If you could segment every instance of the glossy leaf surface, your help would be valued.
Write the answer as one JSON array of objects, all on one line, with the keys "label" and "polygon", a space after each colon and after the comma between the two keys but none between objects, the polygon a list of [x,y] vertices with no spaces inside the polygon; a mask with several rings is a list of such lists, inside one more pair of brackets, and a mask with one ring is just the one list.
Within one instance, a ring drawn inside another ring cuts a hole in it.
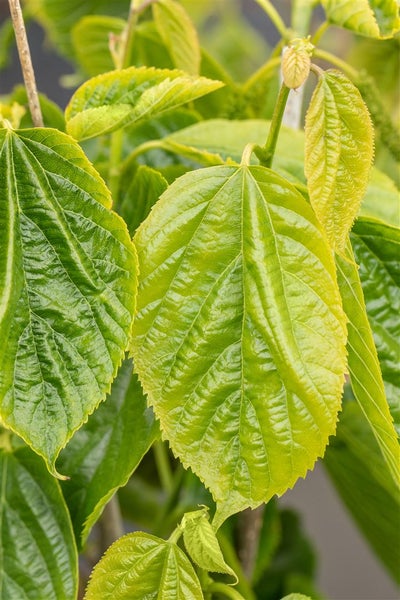
[{"label": "glossy leaf surface", "polygon": [[44,457],[50,470],[55,473],[54,462],[60,450],[106,396],[128,343],[135,304],[136,284],[136,255],[123,220],[109,210],[111,202],[108,190],[79,147],[71,138],[54,130],[41,128],[16,131],[0,130],[0,226],[3,233],[0,243],[0,413],[5,425],[20,435],[33,449]]},{"label": "glossy leaf surface", "polygon": [[400,435],[400,374],[399,367],[400,345],[400,270],[399,266],[400,244],[400,229],[376,221],[364,219],[358,219],[351,237],[356,261],[360,265],[359,273],[365,299],[368,316],[373,332],[386,391],[387,398],[399,437]]},{"label": "glossy leaf surface", "polygon": [[[338,257],[337,261],[339,285],[343,301],[343,307],[349,320],[348,327],[348,362],[353,392],[360,407],[374,434],[394,480],[399,486],[400,482],[399,464],[400,460],[400,451],[396,433],[393,425],[393,421],[386,398],[383,380],[371,329],[368,319],[360,280],[356,264]],[[348,256],[352,256],[351,251]]]},{"label": "glossy leaf surface", "polygon": [[69,515],[57,481],[47,472],[44,461],[25,446],[13,451],[0,450],[0,600],[48,600],[53,597],[62,600],[69,600],[76,597],[78,581],[78,559]]},{"label": "glossy leaf surface", "polygon": [[289,183],[271,171],[261,167],[221,167],[197,170],[178,179],[165,192],[135,236],[139,256],[141,277],[133,348],[137,371],[167,439],[185,466],[190,466],[211,490],[218,505],[216,527],[230,515],[248,506],[254,507],[283,492],[310,468],[323,452],[329,435],[333,433],[339,407],[345,367],[345,323],[330,249],[309,205]]},{"label": "glossy leaf surface", "polygon": [[133,123],[142,119],[147,119],[165,111],[178,107],[205,94],[220,88],[223,84],[203,77],[192,77],[181,71],[140,67],[131,67],[127,69],[109,72],[91,79],[82,85],[73,96],[66,110],[67,128],[68,132],[79,141],[114,131],[119,128]]},{"label": "glossy leaf surface", "polygon": [[394,33],[400,29],[399,6],[397,0],[321,0],[324,7],[328,18],[331,23],[344,27],[358,34],[374,38],[383,38],[392,37]]},{"label": "glossy leaf surface", "polygon": [[197,32],[188,14],[181,4],[173,0],[158,0],[152,7],[155,24],[168,51],[175,67],[193,75],[199,75],[201,57],[200,48]]},{"label": "glossy leaf surface", "polygon": [[398,542],[398,528],[400,509],[400,496],[374,437],[360,409],[355,402],[348,402],[341,414],[336,436],[328,447],[324,459],[324,463],[342,499],[373,548],[395,580],[400,583],[400,575],[398,567],[400,560],[400,546]]},{"label": "glossy leaf surface", "polygon": [[116,36],[121,35],[126,24],[125,20],[114,17],[98,15],[88,15],[79,20],[74,26],[71,32],[71,37],[76,59],[80,67],[90,76],[94,76],[114,69],[115,67],[110,51],[110,35]]},{"label": "glossy leaf surface", "polygon": [[92,526],[99,516],[105,505],[117,489],[125,484],[158,434],[159,430],[155,422],[151,409],[147,409],[147,404],[136,375],[133,375],[132,360],[125,360],[114,382],[109,396],[76,434],[61,454],[57,467],[71,479],[62,483],[62,489],[70,511],[76,537],[79,544],[83,545]]},{"label": "glossy leaf surface", "polygon": [[181,598],[187,600],[202,600],[203,596],[200,585],[195,572],[189,560],[184,553],[176,544],[168,542],[147,533],[136,532],[125,536],[121,538],[111,546],[93,571],[85,596],[85,600],[153,600],[174,600]]},{"label": "glossy leaf surface", "polygon": [[340,254],[344,253],[348,233],[359,211],[360,205],[366,189],[373,155],[373,131],[369,114],[358,90],[341,72],[332,70],[321,75],[311,100],[306,118],[305,172],[308,182],[310,200],[319,220],[325,229],[332,247]]},{"label": "glossy leaf surface", "polygon": [[182,522],[184,543],[186,550],[193,562],[201,568],[207,571],[228,574],[233,576],[237,583],[237,578],[234,572],[225,562],[217,537],[213,528],[208,519],[207,509],[203,509],[185,514]]}]

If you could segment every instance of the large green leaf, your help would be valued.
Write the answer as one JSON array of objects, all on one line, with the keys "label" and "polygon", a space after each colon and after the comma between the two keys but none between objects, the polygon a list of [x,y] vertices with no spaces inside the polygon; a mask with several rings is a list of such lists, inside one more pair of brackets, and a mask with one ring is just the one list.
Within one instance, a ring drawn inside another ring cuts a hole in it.
[{"label": "large green leaf", "polygon": [[155,24],[168,51],[173,61],[174,66],[192,75],[199,75],[201,52],[197,32],[189,16],[183,6],[174,0],[158,0],[152,7]]},{"label": "large green leaf", "polygon": [[146,533],[138,532],[123,536],[109,548],[104,556],[94,569],[85,596],[85,600],[175,600],[179,598],[187,600],[202,600],[203,596],[197,576],[189,560],[181,549],[175,544]]},{"label": "large green leaf", "polygon": [[218,505],[214,523],[218,526],[230,515],[248,506],[254,507],[283,492],[310,468],[323,452],[329,435],[334,432],[345,370],[345,325],[331,252],[312,210],[302,196],[285,179],[262,167],[231,167],[218,166],[192,172],[175,181],[162,196],[136,234],[141,274],[133,350],[140,379],[173,450],[185,465],[191,467],[211,490]]},{"label": "large green leaf", "polygon": [[79,20],[74,26],[71,33],[71,37],[76,59],[82,69],[90,76],[94,76],[115,69],[115,65],[110,51],[110,35],[117,36],[121,35],[126,25],[125,20],[114,17],[99,15],[88,15]]},{"label": "large green leaf", "polygon": [[391,37],[400,29],[399,6],[397,0],[322,0],[322,4],[326,12],[329,21],[334,24],[349,29],[354,32],[368,37],[377,38],[386,38]]},{"label": "large green leaf", "polygon": [[76,597],[78,581],[78,560],[70,518],[57,481],[47,472],[43,460],[25,446],[12,451],[0,449],[0,600],[47,600],[51,599],[70,600]]},{"label": "large green leaf", "polygon": [[400,206],[400,193],[392,179],[382,172],[375,168],[372,168],[370,180],[364,199],[361,206],[360,215],[368,217],[372,217],[380,219],[392,225],[399,226]]},{"label": "large green leaf", "polygon": [[142,119],[147,119],[167,110],[173,109],[219,88],[224,84],[201,77],[192,77],[181,71],[140,67],[131,67],[127,69],[109,72],[91,79],[82,85],[73,96],[66,110],[67,131],[77,139],[81,140],[111,132],[119,128],[133,123]]},{"label": "large green leaf", "polygon": [[128,343],[135,304],[136,286],[136,255],[124,221],[109,210],[111,202],[108,190],[79,147],[71,138],[55,130],[41,128],[16,131],[0,130],[0,301],[0,415],[5,425],[20,435],[33,449],[44,457],[50,470],[55,473],[54,463],[60,450],[106,396]]},{"label": "large green leaf", "polygon": [[79,544],[83,545],[90,530],[107,502],[117,489],[125,484],[158,434],[158,428],[155,423],[151,409],[147,408],[146,401],[136,376],[132,374],[132,361],[126,360],[122,365],[112,387],[110,395],[107,399],[89,419],[87,423],[76,433],[71,441],[61,454],[57,467],[71,478],[62,483],[62,489],[70,510],[76,537]]},{"label": "large green leaf", "polygon": [[50,39],[61,53],[70,59],[74,57],[74,51],[71,38],[71,30],[80,19],[85,16],[94,14],[99,15],[110,15],[115,17],[124,18],[128,17],[129,5],[129,0],[93,0],[55,0],[24,0],[24,4],[35,19],[38,20],[45,30]]},{"label": "large green leaf", "polygon": [[356,260],[359,265],[359,273],[364,294],[368,317],[371,324],[380,363],[388,401],[397,431],[400,437],[400,370],[399,366],[400,346],[400,268],[399,264],[400,248],[400,229],[373,220],[359,219],[356,223],[351,238]]},{"label": "large green leaf", "polygon": [[325,465],[344,502],[376,552],[396,581],[400,584],[400,555],[399,532],[400,496],[374,437],[358,405],[353,401],[345,404],[337,430],[337,434],[327,449],[324,460]]},{"label": "large green leaf", "polygon": [[368,111],[357,88],[339,71],[331,70],[321,75],[311,100],[306,118],[305,173],[307,177],[311,203],[328,236],[331,245],[338,253],[344,254],[348,233],[359,211],[361,201],[366,191],[373,154],[373,129]]},{"label": "large green leaf", "polygon": [[[367,314],[360,280],[357,267],[353,262],[338,258],[337,261],[339,285],[343,301],[343,306],[348,318],[348,362],[352,388],[356,399],[375,436],[390,471],[395,481],[400,485],[400,474],[399,470],[400,458],[400,449],[386,397],[385,390],[373,337]],[[352,255],[350,248],[348,256]]]}]

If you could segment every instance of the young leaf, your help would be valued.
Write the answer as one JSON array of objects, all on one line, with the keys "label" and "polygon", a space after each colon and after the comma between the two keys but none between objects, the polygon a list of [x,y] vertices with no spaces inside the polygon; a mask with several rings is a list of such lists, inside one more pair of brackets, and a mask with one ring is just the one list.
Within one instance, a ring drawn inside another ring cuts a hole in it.
[{"label": "young leaf", "polygon": [[105,505],[118,488],[125,484],[158,434],[159,429],[155,422],[151,409],[147,408],[146,401],[136,376],[132,374],[133,368],[131,360],[125,360],[114,382],[109,396],[76,434],[61,454],[57,467],[71,478],[67,481],[62,482],[62,489],[69,508],[77,540],[80,548],[84,543],[92,527]]},{"label": "young leaf", "polygon": [[134,330],[133,351],[140,379],[175,454],[206,483],[218,504],[215,522],[216,528],[230,515],[249,506],[254,507],[283,492],[310,468],[323,452],[329,436],[334,432],[345,372],[345,325],[331,252],[310,206],[287,181],[263,167],[228,167],[218,166],[192,172],[175,181],[166,191],[135,235],[140,265],[139,305]]},{"label": "young leaf", "polygon": [[199,75],[200,63],[200,47],[197,32],[189,16],[183,6],[174,0],[159,0],[152,5],[154,19],[156,26],[176,68],[180,69],[192,75]]},{"label": "young leaf", "polygon": [[24,445],[12,452],[0,449],[0,541],[0,598],[7,600],[20,600],[24,598],[32,600],[46,600],[51,598],[66,599],[76,598],[78,583],[78,558],[68,511],[59,488],[58,482],[47,472],[43,461]]},{"label": "young leaf", "polygon": [[140,67],[131,67],[127,69],[109,72],[91,79],[82,85],[73,96],[66,109],[67,131],[77,139],[82,140],[114,131],[119,128],[133,123],[141,119],[147,119],[167,110],[175,108],[221,87],[223,83],[200,77],[192,77],[181,71]]},{"label": "young leaf", "polygon": [[48,468],[55,474],[55,461],[60,450],[106,396],[128,343],[135,305],[136,285],[136,255],[123,220],[109,210],[111,202],[108,190],[79,147],[71,138],[55,130],[41,128],[15,131],[0,129],[0,226],[2,233],[0,240],[0,356],[0,415],[5,425],[17,433],[38,453],[45,458]]},{"label": "young leaf", "polygon": [[282,598],[281,600],[312,600],[310,597],[303,594],[297,593],[292,593]]},{"label": "young leaf", "polygon": [[88,15],[76,22],[71,32],[71,38],[74,49],[76,59],[80,67],[91,77],[114,69],[115,67],[110,50],[110,44],[109,35],[117,36],[121,35],[126,25],[124,20],[109,16],[95,15]]},{"label": "young leaf", "polygon": [[203,600],[203,596],[197,576],[190,562],[184,553],[176,544],[168,542],[147,533],[136,532],[124,536],[111,545],[103,557],[93,570],[85,595],[85,600],[141,600],[145,599],[170,600],[181,598],[187,600]]},{"label": "young leaf", "polygon": [[322,4],[326,12],[328,20],[333,24],[341,26],[361,35],[374,38],[390,38],[400,29],[399,8],[397,0],[322,0]]},{"label": "young leaf", "polygon": [[185,514],[182,522],[184,543],[186,550],[193,562],[206,571],[228,574],[234,577],[237,583],[238,579],[233,570],[226,564],[215,532],[208,519],[208,513],[207,509],[203,509]]},{"label": "young leaf", "polygon": [[358,405],[353,401],[345,404],[342,412],[335,437],[327,448],[324,463],[343,501],[378,556],[396,581],[400,584],[400,572],[398,568],[400,561],[400,546],[398,542],[398,528],[400,509],[400,496],[374,437]]},{"label": "young leaf", "polygon": [[400,275],[398,258],[400,254],[400,229],[370,219],[358,219],[351,237],[356,261],[360,265],[359,272],[360,278],[363,289],[368,316],[373,332],[379,360],[385,385],[386,395],[399,437],[400,435],[400,405],[399,401],[400,389],[399,361],[400,349],[400,323],[398,317],[400,313]]},{"label": "young leaf", "polygon": [[[385,394],[385,390],[371,328],[368,321],[361,284],[356,265],[338,257],[337,262],[338,280],[343,302],[343,307],[349,320],[348,327],[348,362],[352,388],[355,397],[376,439],[395,482],[399,485],[400,481],[399,465],[400,457],[399,445]],[[351,246],[348,250],[348,256],[352,257]]]},{"label": "young leaf", "polygon": [[320,78],[311,100],[306,118],[305,134],[306,138],[305,151],[305,172],[308,182],[310,201],[323,227],[334,250],[340,254],[344,254],[348,233],[359,210],[367,185],[373,154],[373,131],[368,111],[357,88],[339,71],[332,70],[324,73]]}]

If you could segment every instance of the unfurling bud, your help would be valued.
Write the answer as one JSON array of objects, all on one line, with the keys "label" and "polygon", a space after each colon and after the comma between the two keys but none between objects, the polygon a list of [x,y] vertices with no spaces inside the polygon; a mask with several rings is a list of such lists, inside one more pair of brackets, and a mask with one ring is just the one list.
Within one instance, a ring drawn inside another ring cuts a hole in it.
[{"label": "unfurling bud", "polygon": [[314,47],[308,39],[297,38],[291,41],[289,47],[284,51],[282,59],[282,70],[283,80],[286,86],[292,89],[297,89],[303,84],[309,75],[311,62],[311,57]]}]

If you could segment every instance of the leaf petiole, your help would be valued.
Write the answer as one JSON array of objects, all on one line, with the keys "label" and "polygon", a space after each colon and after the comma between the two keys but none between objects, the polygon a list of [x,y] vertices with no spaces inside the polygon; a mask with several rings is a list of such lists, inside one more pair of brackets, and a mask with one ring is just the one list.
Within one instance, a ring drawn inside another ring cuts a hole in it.
[{"label": "leaf petiole", "polygon": [[281,87],[272,118],[268,137],[265,146],[255,146],[254,151],[262,166],[270,168],[271,166],[275,151],[279,133],[290,89],[283,83]]}]

